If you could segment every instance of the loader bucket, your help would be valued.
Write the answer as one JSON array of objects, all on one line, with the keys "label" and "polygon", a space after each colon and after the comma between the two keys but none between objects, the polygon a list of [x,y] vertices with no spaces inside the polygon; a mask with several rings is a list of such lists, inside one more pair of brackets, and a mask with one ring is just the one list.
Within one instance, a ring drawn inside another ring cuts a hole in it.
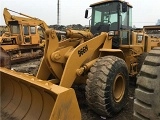
[{"label": "loader bucket", "polygon": [[66,88],[59,86],[47,81],[43,81],[32,76],[26,75],[22,73],[17,72],[1,67],[0,68],[0,72],[1,80],[0,78],[1,86],[0,96],[1,98],[1,119],[24,120],[80,120],[81,118],[80,111],[76,97],[74,90],[71,88]]}]

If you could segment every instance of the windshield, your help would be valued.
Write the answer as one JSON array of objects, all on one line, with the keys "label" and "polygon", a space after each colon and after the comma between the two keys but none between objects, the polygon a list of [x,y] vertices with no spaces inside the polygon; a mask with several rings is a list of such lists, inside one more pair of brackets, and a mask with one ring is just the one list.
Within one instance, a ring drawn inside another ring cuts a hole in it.
[{"label": "windshield", "polygon": [[20,32],[20,30],[19,25],[10,25],[11,33],[12,34],[19,34]]},{"label": "windshield", "polygon": [[94,33],[107,32],[111,30],[118,30],[118,13],[117,9],[118,5],[118,2],[114,2],[112,3],[108,3],[92,7],[92,15],[91,28],[91,32]]}]

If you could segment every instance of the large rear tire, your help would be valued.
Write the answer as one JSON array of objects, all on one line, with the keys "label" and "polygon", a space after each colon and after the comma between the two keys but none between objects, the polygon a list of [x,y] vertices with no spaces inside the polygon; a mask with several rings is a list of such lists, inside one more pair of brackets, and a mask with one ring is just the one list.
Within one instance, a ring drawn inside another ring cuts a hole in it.
[{"label": "large rear tire", "polygon": [[150,51],[146,58],[139,74],[137,78],[137,86],[138,86],[135,91],[134,110],[134,119],[137,120],[160,120],[160,47],[157,47]]},{"label": "large rear tire", "polygon": [[119,112],[124,108],[127,102],[128,92],[128,80],[129,80],[127,67],[125,61],[117,57],[113,56],[107,56],[99,58],[99,59],[91,68],[89,73],[88,76],[86,88],[86,98],[89,105],[91,109],[100,115],[104,117],[112,117]]},{"label": "large rear tire", "polygon": [[146,57],[148,53],[146,52],[142,53],[138,58],[138,64],[137,69],[139,73],[141,69],[141,68]]}]

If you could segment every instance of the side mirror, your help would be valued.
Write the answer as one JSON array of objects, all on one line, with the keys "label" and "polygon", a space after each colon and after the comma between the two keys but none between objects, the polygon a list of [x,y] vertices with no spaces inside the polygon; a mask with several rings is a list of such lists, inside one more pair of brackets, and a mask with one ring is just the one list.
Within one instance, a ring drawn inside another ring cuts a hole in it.
[{"label": "side mirror", "polygon": [[88,10],[85,10],[85,18],[88,18]]},{"label": "side mirror", "polygon": [[127,2],[123,2],[122,5],[122,12],[127,12],[127,6],[128,8]]}]

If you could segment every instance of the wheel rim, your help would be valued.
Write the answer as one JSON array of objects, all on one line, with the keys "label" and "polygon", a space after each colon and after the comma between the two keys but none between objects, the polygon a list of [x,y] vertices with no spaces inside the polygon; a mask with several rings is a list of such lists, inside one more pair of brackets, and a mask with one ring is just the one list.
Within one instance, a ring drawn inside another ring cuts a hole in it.
[{"label": "wheel rim", "polygon": [[118,74],[115,79],[114,81],[113,88],[113,93],[114,97],[113,95],[115,101],[118,102],[120,102],[122,99],[124,95],[125,87],[125,80],[122,74]]}]

